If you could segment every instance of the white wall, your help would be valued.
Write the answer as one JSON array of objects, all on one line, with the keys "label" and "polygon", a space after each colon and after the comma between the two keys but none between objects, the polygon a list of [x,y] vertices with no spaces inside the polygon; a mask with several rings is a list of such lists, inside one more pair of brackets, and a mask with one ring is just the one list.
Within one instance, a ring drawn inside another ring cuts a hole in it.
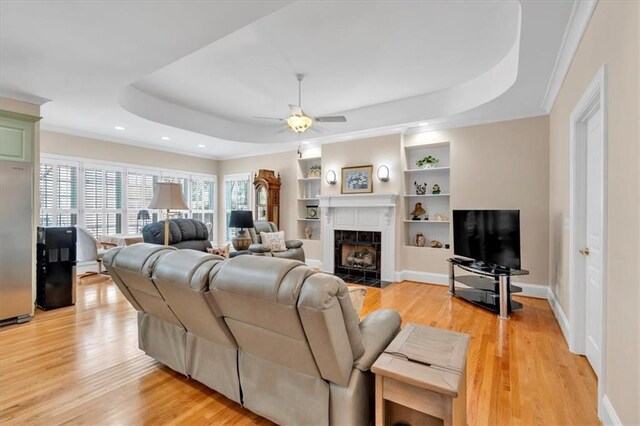
[{"label": "white wall", "polygon": [[623,424],[640,424],[640,250],[639,246],[640,186],[638,82],[639,78],[638,58],[640,8],[638,1],[600,1],[597,5],[550,114],[550,235],[549,255],[551,286],[570,322],[568,259],[568,230],[562,226],[569,214],[569,117],[587,87],[603,64],[608,65],[608,195],[608,253],[606,325],[606,375],[605,392]]}]

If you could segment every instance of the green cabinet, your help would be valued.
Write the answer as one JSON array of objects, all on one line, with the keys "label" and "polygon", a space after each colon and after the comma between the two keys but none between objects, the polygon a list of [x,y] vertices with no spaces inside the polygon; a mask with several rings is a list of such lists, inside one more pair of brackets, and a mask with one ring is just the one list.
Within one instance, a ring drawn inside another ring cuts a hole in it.
[{"label": "green cabinet", "polygon": [[32,162],[33,158],[35,123],[40,120],[40,117],[0,110],[0,160]]}]

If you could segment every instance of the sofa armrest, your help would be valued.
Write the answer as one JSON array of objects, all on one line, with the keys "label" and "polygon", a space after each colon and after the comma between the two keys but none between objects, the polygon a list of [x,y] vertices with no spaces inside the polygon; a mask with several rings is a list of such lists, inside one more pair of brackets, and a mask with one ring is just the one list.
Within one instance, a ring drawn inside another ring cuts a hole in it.
[{"label": "sofa armrest", "polygon": [[250,245],[248,250],[252,253],[269,253],[271,250],[267,247],[263,245],[258,243],[255,243]]},{"label": "sofa armrest", "polygon": [[375,311],[367,315],[359,325],[365,351],[363,355],[354,363],[354,367],[364,372],[369,370],[371,366],[380,355],[400,331],[401,317],[396,311],[388,309],[384,309]]},{"label": "sofa armrest", "polygon": [[289,249],[301,248],[303,246],[303,242],[299,240],[287,240],[289,241],[285,241],[286,248]]}]

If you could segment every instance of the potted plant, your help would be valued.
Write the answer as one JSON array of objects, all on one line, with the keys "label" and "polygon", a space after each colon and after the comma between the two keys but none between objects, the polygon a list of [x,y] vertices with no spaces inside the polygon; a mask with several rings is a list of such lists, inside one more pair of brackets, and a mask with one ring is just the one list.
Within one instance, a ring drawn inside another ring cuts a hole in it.
[{"label": "potted plant", "polygon": [[432,168],[436,167],[439,162],[439,159],[430,155],[427,156],[421,159],[416,162],[417,167],[425,169],[426,168]]},{"label": "potted plant", "polygon": [[309,169],[306,177],[313,178],[311,177],[316,178],[321,176],[321,166],[319,165],[312,165]]}]

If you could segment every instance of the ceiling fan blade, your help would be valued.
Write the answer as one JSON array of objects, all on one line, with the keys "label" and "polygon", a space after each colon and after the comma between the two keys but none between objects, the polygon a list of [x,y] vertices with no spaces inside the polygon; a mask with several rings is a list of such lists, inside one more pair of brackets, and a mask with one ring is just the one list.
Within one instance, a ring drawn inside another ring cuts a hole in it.
[{"label": "ceiling fan blade", "polygon": [[252,116],[252,118],[257,119],[272,120],[285,121],[285,119],[281,118],[270,117]]},{"label": "ceiling fan blade", "polygon": [[315,117],[314,120],[318,122],[347,122],[346,117],[342,116],[326,116],[324,117]]},{"label": "ceiling fan blade", "polygon": [[286,127],[284,127],[274,133],[278,134],[281,134],[291,130],[288,126]]},{"label": "ceiling fan blade", "polygon": [[304,115],[304,114],[301,107],[297,105],[288,104],[292,115]]}]

